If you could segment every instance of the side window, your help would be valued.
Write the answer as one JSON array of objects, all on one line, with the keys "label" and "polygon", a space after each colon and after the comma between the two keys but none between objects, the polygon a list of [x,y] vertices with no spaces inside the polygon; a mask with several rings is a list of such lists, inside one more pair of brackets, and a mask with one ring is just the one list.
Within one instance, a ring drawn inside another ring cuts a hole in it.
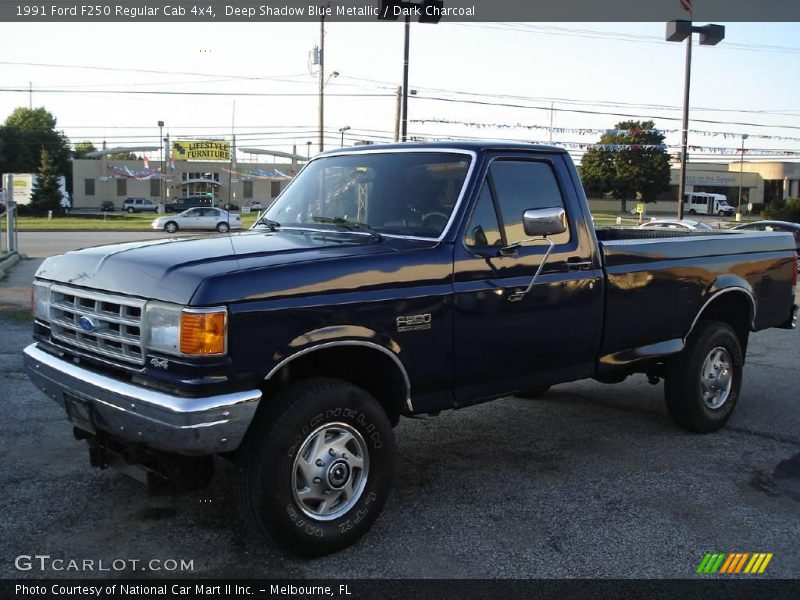
[{"label": "side window", "polygon": [[[564,208],[564,202],[554,173],[549,163],[530,161],[508,161],[500,160],[492,164],[490,171],[495,189],[506,236],[506,243],[511,244],[528,239],[523,229],[522,216],[525,210],[547,208]],[[570,231],[550,237],[557,245],[567,243],[570,239]]]},{"label": "side window", "polygon": [[498,221],[491,195],[488,182],[484,182],[474,210],[468,225],[465,238],[465,243],[468,247],[477,248],[483,248],[503,245]]}]

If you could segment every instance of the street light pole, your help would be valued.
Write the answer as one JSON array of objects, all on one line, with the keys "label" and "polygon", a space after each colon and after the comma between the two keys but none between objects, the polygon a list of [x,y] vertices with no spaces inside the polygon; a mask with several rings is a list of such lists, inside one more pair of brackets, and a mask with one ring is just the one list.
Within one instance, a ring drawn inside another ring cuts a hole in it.
[{"label": "street light pole", "polygon": [[351,129],[351,127],[349,126],[345,126],[341,128],[340,127],[339,131],[341,135],[341,142],[340,147],[344,147],[344,135],[345,131],[347,131]]},{"label": "street light pole", "polygon": [[686,41],[685,78],[681,143],[680,172],[678,204],[678,219],[684,219],[684,204],[685,198],[688,139],[689,105],[692,55],[692,33],[700,33],[700,45],[717,45],[725,36],[725,30],[724,26],[713,24],[702,26],[693,26],[692,21],[680,20],[667,22],[666,41],[677,42]]},{"label": "street light pole", "polygon": [[681,221],[684,217],[684,205],[686,189],[686,172],[688,141],[689,104],[690,92],[691,70],[692,44],[692,34],[686,38],[685,74],[682,123],[681,153],[678,208],[678,213],[677,218]]},{"label": "street light pole", "polygon": [[742,137],[741,149],[740,164],[740,175],[739,196],[737,208],[736,221],[741,221],[741,208],[743,196],[743,164],[745,149],[745,141],[748,137],[748,134],[743,134]]},{"label": "street light pole", "polygon": [[381,0],[381,5],[377,19],[396,21],[400,14],[404,14],[404,53],[400,139],[403,143],[407,141],[408,108],[409,85],[408,81],[409,77],[410,27],[411,15],[416,15],[420,23],[428,23],[435,24],[439,22],[444,4],[443,0],[423,0],[415,2],[410,0]]}]

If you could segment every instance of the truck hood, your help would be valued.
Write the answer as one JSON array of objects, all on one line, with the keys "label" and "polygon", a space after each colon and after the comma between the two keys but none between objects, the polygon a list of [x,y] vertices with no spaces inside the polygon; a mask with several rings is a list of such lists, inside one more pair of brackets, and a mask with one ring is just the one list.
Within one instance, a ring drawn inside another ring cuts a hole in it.
[{"label": "truck hood", "polygon": [[[316,270],[325,269],[320,261],[327,263],[402,251],[410,247],[431,246],[436,242],[390,239],[379,240],[367,235],[340,231],[320,232],[281,230],[276,232],[250,231],[231,235],[157,240],[92,247],[49,258],[38,268],[37,278],[93,289],[182,304],[205,304],[204,299],[194,298],[198,289],[204,282],[214,281],[214,302],[226,302],[251,297],[269,297],[273,286],[258,273],[313,262]],[[254,282],[250,277],[247,291],[233,284],[253,272]]]}]

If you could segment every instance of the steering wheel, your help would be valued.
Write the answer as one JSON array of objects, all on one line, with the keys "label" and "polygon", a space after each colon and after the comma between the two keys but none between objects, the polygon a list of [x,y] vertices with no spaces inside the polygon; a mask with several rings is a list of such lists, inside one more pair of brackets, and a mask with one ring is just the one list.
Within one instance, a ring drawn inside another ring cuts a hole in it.
[{"label": "steering wheel", "polygon": [[[449,216],[441,212],[433,211],[422,215],[421,220],[423,225],[427,228],[442,230],[447,224]],[[437,219],[441,221],[441,226],[437,226]]]}]

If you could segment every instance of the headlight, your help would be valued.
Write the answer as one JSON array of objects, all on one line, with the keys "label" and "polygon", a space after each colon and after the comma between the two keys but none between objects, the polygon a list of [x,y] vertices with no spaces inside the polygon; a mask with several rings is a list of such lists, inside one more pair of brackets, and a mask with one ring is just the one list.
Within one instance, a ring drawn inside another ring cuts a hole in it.
[{"label": "headlight", "polygon": [[157,302],[148,302],[145,311],[145,322],[146,346],[150,349],[172,354],[179,354],[180,322],[181,310],[180,306]]},{"label": "headlight", "polygon": [[145,310],[146,345],[148,349],[176,355],[200,356],[224,354],[226,349],[227,312],[225,308],[202,309],[192,309],[161,302],[149,302]]},{"label": "headlight", "polygon": [[32,311],[34,318],[44,321],[50,321],[50,283],[34,282],[32,289]]}]

